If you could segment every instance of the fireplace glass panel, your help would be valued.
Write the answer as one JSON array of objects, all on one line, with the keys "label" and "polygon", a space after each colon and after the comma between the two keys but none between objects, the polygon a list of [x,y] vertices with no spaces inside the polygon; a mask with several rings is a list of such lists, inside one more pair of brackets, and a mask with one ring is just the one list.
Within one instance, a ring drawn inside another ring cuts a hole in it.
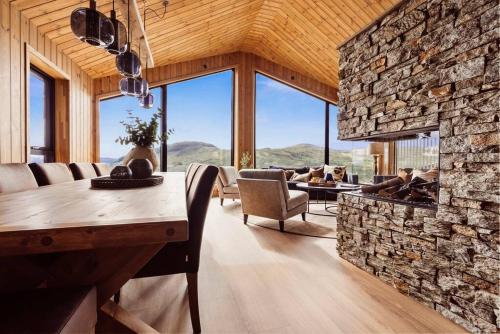
[{"label": "fireplace glass panel", "polygon": [[408,168],[426,170],[439,167],[439,131],[433,131],[425,134],[419,134],[417,138],[413,139],[401,140],[396,141],[396,168]]}]

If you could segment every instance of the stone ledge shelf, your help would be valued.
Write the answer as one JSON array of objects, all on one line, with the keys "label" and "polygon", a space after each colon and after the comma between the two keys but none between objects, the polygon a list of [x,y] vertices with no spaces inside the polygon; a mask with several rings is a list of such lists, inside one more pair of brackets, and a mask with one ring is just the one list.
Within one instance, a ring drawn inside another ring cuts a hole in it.
[{"label": "stone ledge shelf", "polygon": [[421,202],[409,201],[399,199],[385,198],[381,196],[374,194],[363,193],[360,191],[354,191],[350,192],[345,192],[348,194],[353,196],[365,198],[374,200],[379,201],[384,201],[390,203],[408,206],[416,208],[428,209],[437,211],[439,205],[435,204],[425,203]]}]

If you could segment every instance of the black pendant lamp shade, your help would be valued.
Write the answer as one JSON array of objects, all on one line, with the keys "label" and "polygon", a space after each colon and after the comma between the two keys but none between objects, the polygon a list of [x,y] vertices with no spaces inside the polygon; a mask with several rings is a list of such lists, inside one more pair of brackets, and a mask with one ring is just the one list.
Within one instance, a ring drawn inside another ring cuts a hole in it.
[{"label": "black pendant lamp shade", "polygon": [[121,75],[128,77],[136,77],[140,75],[141,69],[141,65],[140,60],[136,52],[132,50],[129,44],[126,51],[116,57],[116,64],[117,68]]},{"label": "black pendant lamp shade", "polygon": [[141,91],[142,83],[140,79],[132,77],[125,77],[120,80],[119,84],[120,90],[123,95],[138,97],[141,95]]},{"label": "black pendant lamp shade", "polygon": [[116,19],[116,13],[114,9],[114,1],[113,4],[113,9],[111,12],[111,17],[110,19],[113,25],[114,29],[114,39],[112,43],[105,48],[110,54],[117,55],[124,53],[126,51],[127,37],[127,31],[125,25],[120,21]]},{"label": "black pendant lamp shade", "polygon": [[140,106],[145,108],[148,109],[152,108],[153,106],[154,99],[152,94],[149,91],[148,94],[145,96],[143,96],[139,97],[139,102]]},{"label": "black pendant lamp shade", "polygon": [[96,10],[96,0],[90,0],[90,8],[77,8],[72,13],[70,22],[73,33],[82,41],[86,42],[94,46],[101,47],[105,47],[113,43],[115,32],[112,21],[103,14]]}]

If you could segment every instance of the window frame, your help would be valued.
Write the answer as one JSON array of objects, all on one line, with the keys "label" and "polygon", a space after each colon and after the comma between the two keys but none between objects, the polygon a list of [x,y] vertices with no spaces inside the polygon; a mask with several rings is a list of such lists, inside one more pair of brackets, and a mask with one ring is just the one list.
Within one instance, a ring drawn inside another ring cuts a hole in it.
[{"label": "window frame", "polygon": [[257,149],[256,145],[257,131],[256,119],[257,109],[257,74],[261,75],[269,79],[276,81],[280,83],[317,99],[323,102],[325,106],[325,116],[324,114],[325,122],[324,129],[325,137],[325,141],[323,163],[327,165],[329,164],[329,153],[330,147],[329,143],[330,135],[330,128],[329,124],[330,116],[330,105],[338,106],[335,103],[319,97],[313,94],[302,89],[296,87],[284,81],[275,78],[259,70],[254,70],[254,89],[253,104],[254,108],[253,113],[254,113],[253,122],[253,154],[254,166],[256,169],[257,163],[257,154],[256,156]]},{"label": "window frame", "polygon": [[[168,130],[168,112],[167,108],[168,94],[168,86],[174,84],[191,80],[228,71],[231,71],[232,75],[231,94],[231,131],[230,162],[232,166],[234,166],[235,148],[235,126],[236,80],[236,67],[228,67],[230,68],[219,69],[212,72],[205,73],[178,80],[168,82],[164,82],[150,87],[150,89],[161,88],[161,102],[162,114],[160,127],[162,134]],[[160,172],[167,172],[168,160],[168,148],[167,141],[163,140],[160,144]],[[118,95],[102,97],[98,100],[98,104],[103,101],[121,97],[124,95],[118,94]],[[99,127],[98,132],[102,131]]]},{"label": "window frame", "polygon": [[[55,117],[56,119],[55,110],[55,79],[32,64],[30,64],[30,76],[34,75],[40,79],[43,80],[45,89],[48,89],[48,94],[46,94],[44,110],[44,116],[46,120],[45,125],[45,146],[34,146],[29,143],[30,153],[30,162],[31,160],[31,155],[40,155],[44,156],[44,162],[55,162]],[[31,93],[31,86],[30,88],[30,95]],[[31,114],[30,116],[30,120],[31,122]],[[30,121],[30,127],[32,126]]]}]

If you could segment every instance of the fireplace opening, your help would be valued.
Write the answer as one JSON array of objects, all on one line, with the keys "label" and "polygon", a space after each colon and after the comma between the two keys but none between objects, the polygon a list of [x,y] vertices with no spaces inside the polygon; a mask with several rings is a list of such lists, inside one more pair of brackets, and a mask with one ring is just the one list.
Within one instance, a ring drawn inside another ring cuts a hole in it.
[{"label": "fireplace opening", "polygon": [[392,138],[394,144],[393,155],[394,175],[389,175],[375,176],[373,185],[364,185],[361,189],[361,194],[364,196],[417,206],[421,206],[434,208],[437,207],[439,190],[439,133],[436,129],[432,131],[418,132],[398,138]]}]

